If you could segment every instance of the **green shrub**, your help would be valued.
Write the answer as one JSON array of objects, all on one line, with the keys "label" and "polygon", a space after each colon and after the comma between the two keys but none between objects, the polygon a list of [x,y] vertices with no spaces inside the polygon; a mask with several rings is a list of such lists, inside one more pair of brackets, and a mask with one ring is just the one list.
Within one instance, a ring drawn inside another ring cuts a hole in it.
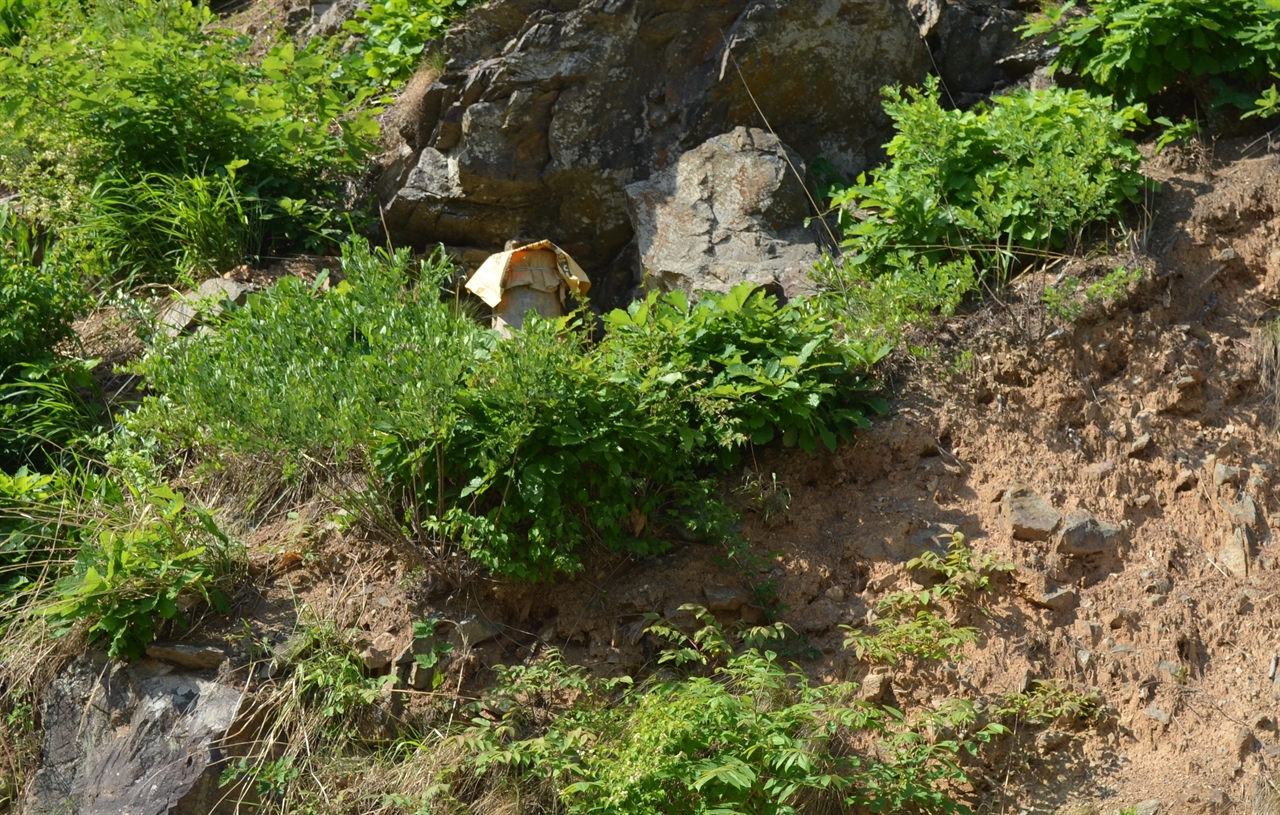
[{"label": "green shrub", "polygon": [[9,208],[0,206],[0,380],[11,366],[51,354],[53,346],[73,336],[72,322],[87,311],[92,301],[81,282],[68,250],[64,245],[41,240],[39,235]]},{"label": "green shrub", "polygon": [[230,611],[225,592],[226,582],[237,570],[234,546],[206,511],[186,505],[184,498],[163,485],[154,486],[145,494],[107,485],[105,495],[115,494],[104,517],[89,521],[79,532],[79,548],[70,572],[56,581],[54,601],[41,612],[64,629],[87,620],[90,639],[105,639],[110,657],[140,658],[153,639],[158,623],[186,624],[183,613],[194,601],[206,602],[225,614]]},{"label": "green shrub", "polygon": [[1270,73],[1280,70],[1280,4],[1266,0],[1093,0],[1086,15],[1073,14],[1074,1],[1050,11],[1043,19],[1025,27],[1027,37],[1046,33],[1048,42],[1061,48],[1053,67],[1076,73],[1089,88],[1134,103],[1172,89],[1193,92],[1204,109],[1225,104],[1249,110]]},{"label": "green shrub", "polygon": [[[360,172],[379,129],[366,104],[370,92],[336,69],[322,43],[299,53],[290,42],[276,47],[256,64],[249,57],[250,41],[214,27],[215,18],[206,7],[181,0],[122,3],[101,0],[86,4],[55,1],[40,7],[20,44],[0,49],[0,114],[11,126],[0,138],[0,167],[24,194],[24,202],[59,228],[76,225],[87,207],[114,215],[114,229],[105,232],[119,249],[121,233],[137,241],[160,238],[158,247],[138,247],[122,258],[104,257],[104,272],[120,277],[133,270],[135,254],[174,259],[174,242],[190,236],[193,216],[178,212],[187,203],[226,203],[229,194],[218,186],[234,178],[233,203],[256,202],[269,244],[280,248],[309,242],[315,249],[333,237],[328,212],[344,205],[343,177]],[[207,221],[223,218],[231,232],[247,222],[233,206],[197,216]],[[174,268],[147,268],[149,278],[173,280]],[[209,247],[198,242],[190,251],[208,260]],[[156,206],[162,209],[159,223],[148,214]],[[88,233],[83,243],[94,249],[95,233]],[[193,178],[209,175],[205,190]]]},{"label": "green shrub", "polygon": [[971,111],[946,110],[939,103],[936,80],[919,89],[885,89],[886,108],[898,132],[886,148],[893,162],[842,190],[838,184],[829,187],[846,240],[843,263],[820,265],[816,277],[833,296],[854,330],[864,326],[881,333],[934,311],[949,313],[981,280],[1004,276],[1024,258],[1078,242],[1087,226],[1118,215],[1126,201],[1135,200],[1145,182],[1135,169],[1142,158],[1133,142],[1122,135],[1146,120],[1141,107],[1114,108],[1110,100],[1064,89],[1013,92]]},{"label": "green shrub", "polygon": [[804,301],[783,306],[747,285],[691,306],[682,295],[651,299],[607,316],[604,341],[593,347],[577,318],[532,322],[516,341],[502,342],[441,298],[441,282],[452,273],[441,255],[415,270],[404,251],[389,256],[353,242],[344,249],[344,281],[325,292],[289,279],[227,313],[215,335],[184,338],[160,347],[140,367],[155,393],[129,425],[179,445],[194,437],[239,454],[266,455],[284,463],[357,461],[364,457],[411,509],[403,520],[419,535],[463,544],[484,567],[527,579],[579,568],[578,547],[593,539],[610,548],[649,553],[665,546],[661,533],[679,528],[707,538],[723,531],[728,515],[707,469],[732,464],[744,444],[781,440],[808,449],[849,437],[875,402],[858,374],[875,359],[835,337],[836,326]]},{"label": "green shrub", "polygon": [[23,363],[9,369],[8,376],[0,379],[0,470],[12,472],[23,466],[44,470],[74,465],[75,458],[82,452],[79,448],[101,432],[108,418],[91,371],[97,360],[52,360],[33,363]]},{"label": "green shrub", "polygon": [[[785,669],[774,652],[751,647],[729,657],[712,675],[639,684],[592,681],[552,652],[547,664],[500,669],[501,681],[462,740],[480,773],[500,768],[534,789],[554,789],[558,807],[569,813],[791,813],[864,805],[873,811],[968,812],[954,797],[953,785],[966,779],[956,758],[1005,729],[999,725],[976,728],[974,706],[955,700],[910,720],[895,710],[852,701],[854,684],[813,685],[802,673]],[[930,730],[955,734],[955,738],[929,739],[921,735]],[[566,709],[559,715],[547,715],[556,705]]]},{"label": "green shrub", "polygon": [[450,24],[464,13],[469,0],[375,0],[369,8],[358,12],[355,19],[344,26],[347,31],[364,38],[359,47],[362,57],[362,67],[367,77],[383,86],[398,84],[411,76],[418,67],[427,42],[443,37]]},{"label": "green shrub", "polygon": [[84,222],[77,228],[85,242],[111,261],[123,276],[130,279],[157,280],[178,277],[192,283],[253,260],[261,253],[264,233],[260,199],[246,196],[238,187],[233,169],[205,175],[175,176],[159,173],[145,173],[133,183],[118,175],[99,182],[92,191]]}]

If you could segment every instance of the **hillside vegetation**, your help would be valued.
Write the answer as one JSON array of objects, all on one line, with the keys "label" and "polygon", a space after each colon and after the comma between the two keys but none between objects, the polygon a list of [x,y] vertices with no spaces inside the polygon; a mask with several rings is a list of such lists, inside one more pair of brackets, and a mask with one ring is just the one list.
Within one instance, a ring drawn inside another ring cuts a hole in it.
[{"label": "hillside vegetation", "polygon": [[[886,164],[851,180],[815,160],[815,192],[842,245],[812,271],[817,293],[785,302],[746,283],[720,295],[657,294],[601,315],[584,299],[561,320],[533,319],[509,342],[483,323],[444,247],[420,257],[383,243],[365,175],[382,142],[380,117],[415,72],[440,68],[435,43],[472,4],[464,0],[376,0],[335,34],[302,40],[240,36],[208,6],[181,0],[0,0],[0,266],[0,812],[16,812],[41,759],[36,712],[53,672],[90,647],[135,663],[157,639],[180,639],[191,629],[243,643],[235,681],[255,692],[254,735],[231,752],[220,778],[226,795],[265,813],[397,813],[523,811],[610,813],[970,812],[993,744],[1017,729],[1107,719],[1096,695],[1046,681],[994,699],[969,694],[908,709],[868,690],[885,665],[918,676],[951,675],[976,641],[993,594],[1013,567],[951,529],[940,547],[904,564],[919,586],[887,590],[843,642],[862,669],[858,683],[814,675],[807,637],[782,623],[767,580],[738,605],[758,612],[738,622],[701,606],[681,606],[614,637],[648,644],[643,671],[596,670],[544,645],[477,678],[467,639],[430,614],[414,622],[413,688],[386,665],[371,668],[365,636],[295,598],[288,659],[253,633],[249,599],[287,557],[319,561],[310,551],[256,551],[253,531],[278,520],[387,551],[439,607],[483,584],[563,586],[622,553],[637,561],[700,546],[727,568],[756,576],[773,561],[748,544],[743,520],[785,511],[790,488],[759,468],[766,455],[844,450],[891,407],[886,369],[942,359],[963,377],[971,350],[938,350],[931,328],[958,312],[1005,308],[1028,271],[1058,275],[1026,297],[1028,345],[1143,286],[1143,271],[1120,252],[1143,243],[1158,185],[1144,176],[1139,141],[1254,128],[1277,111],[1280,7],[1253,0],[1105,0],[1035,16],[1025,32],[1060,47],[1055,66],[1074,86],[1012,91],[964,111],[945,104],[940,84],[882,90],[895,129]],[[332,258],[329,272],[274,280],[242,302],[205,301],[199,331],[169,332],[161,318],[169,294],[303,253]],[[108,321],[139,350],[118,369],[91,357],[82,340],[86,318]],[[1067,257],[1104,258],[1085,275],[1058,273]],[[390,730],[369,723],[409,704]]]}]

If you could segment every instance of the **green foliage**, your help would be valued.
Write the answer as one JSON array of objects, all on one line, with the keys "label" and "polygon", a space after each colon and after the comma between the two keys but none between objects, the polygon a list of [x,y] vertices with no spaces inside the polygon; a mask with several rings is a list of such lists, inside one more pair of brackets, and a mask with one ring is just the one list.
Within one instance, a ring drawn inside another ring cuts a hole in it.
[{"label": "green foliage", "polygon": [[1024,723],[1034,725],[1047,725],[1057,721],[1071,723],[1102,720],[1109,715],[1100,696],[1095,692],[1078,692],[1051,680],[1035,680],[1030,691],[1008,693],[1001,697],[994,706],[994,712],[998,717],[1014,718]]},{"label": "green foliage", "polygon": [[[70,573],[56,581],[56,600],[41,611],[65,629],[80,621],[88,621],[90,638],[105,640],[111,657],[139,658],[155,635],[157,623],[166,621],[185,626],[183,612],[194,600],[210,604],[225,614],[230,612],[222,585],[233,572],[233,546],[206,511],[188,506],[180,495],[163,485],[152,487],[148,494],[131,494],[133,512],[111,518],[116,523],[95,523],[80,531],[80,547]],[[116,500],[123,506],[123,495]]]},{"label": "green foliage", "polygon": [[1269,0],[1093,0],[1087,14],[1068,13],[1076,4],[1071,1],[1024,28],[1025,36],[1047,35],[1048,44],[1061,48],[1053,67],[1076,73],[1089,88],[1133,104],[1171,89],[1193,92],[1203,106],[1228,104],[1248,110],[1269,73],[1280,70],[1280,6]]},{"label": "green foliage", "polygon": [[[0,114],[11,126],[0,138],[0,167],[24,194],[24,204],[67,232],[89,209],[92,228],[78,235],[87,250],[98,250],[99,271],[119,278],[139,272],[144,280],[171,281],[179,270],[171,262],[225,262],[225,236],[216,251],[200,238],[258,228],[248,222],[259,218],[269,244],[280,248],[305,242],[317,248],[329,241],[328,212],[343,205],[342,177],[359,172],[379,130],[366,104],[371,92],[335,68],[322,43],[298,52],[290,42],[277,46],[256,64],[247,57],[251,42],[216,27],[209,8],[181,0],[146,0],[132,4],[103,0],[83,5],[59,0],[40,6],[20,43],[0,50]],[[128,247],[125,236],[137,242],[157,240],[157,245]],[[191,212],[193,204],[210,211]]]},{"label": "green foliage", "polygon": [[991,588],[991,578],[998,573],[1013,571],[1014,566],[988,553],[978,557],[968,548],[964,534],[958,531],[951,534],[945,555],[927,550],[906,564],[907,568],[929,573],[921,579],[932,580],[933,586],[916,591],[901,591],[888,594],[877,605],[878,620],[875,633],[844,626],[849,633],[844,646],[854,648],[857,658],[895,665],[904,658],[934,662],[956,658],[965,646],[976,642],[977,632],[973,627],[955,627],[945,616],[946,606],[961,602],[978,603]]},{"label": "green foliage", "polygon": [[149,172],[132,182],[118,174],[100,181],[90,193],[88,212],[77,229],[98,255],[109,259],[126,279],[150,280],[181,279],[192,283],[255,259],[261,252],[265,235],[261,200],[239,191],[233,164],[217,173],[178,176]]},{"label": "green foliage", "polygon": [[[1120,297],[1129,286],[1141,279],[1143,272],[1139,269],[1129,270],[1123,266],[1117,266],[1113,271],[1086,287],[1079,277],[1066,277],[1058,283],[1047,285],[1042,295],[1042,300],[1050,317],[1067,322],[1072,322],[1082,314],[1086,303],[1105,302],[1112,301]],[[1080,302],[1079,295],[1083,289],[1084,302]]]},{"label": "green foliage", "polygon": [[7,377],[0,377],[0,469],[11,472],[23,466],[47,469],[73,465],[79,447],[98,434],[109,419],[100,401],[97,386],[90,373],[97,360],[69,360],[19,364],[9,369]]},{"label": "green foliage", "polygon": [[419,66],[427,43],[442,37],[452,22],[464,13],[469,0],[375,0],[368,9],[358,12],[355,20],[348,22],[344,29],[364,38],[360,46],[363,70],[368,78],[383,86],[394,85],[410,77]]},{"label": "green foliage", "polygon": [[91,301],[80,281],[70,254],[64,245],[43,240],[36,231],[7,206],[0,206],[0,378],[4,378],[10,366],[49,355],[54,345],[73,336],[72,321],[87,311]]},{"label": "green foliage", "polygon": [[886,108],[898,131],[886,148],[894,161],[849,187],[829,186],[846,240],[844,263],[819,266],[816,275],[854,331],[877,332],[936,313],[949,314],[983,279],[1002,278],[1026,255],[1040,254],[1078,240],[1087,226],[1119,214],[1125,201],[1135,200],[1146,181],[1135,170],[1142,157],[1124,134],[1146,120],[1141,107],[1115,109],[1107,99],[1058,88],[1038,92],[1022,91],[994,98],[990,105],[967,111],[942,109],[935,80],[921,90],[885,89]]},{"label": "green foliage", "polygon": [[[1280,91],[1275,84],[1264,90],[1259,98],[1255,101],[1253,109],[1242,114],[1242,118],[1257,117],[1265,119],[1273,116],[1280,112]],[[1280,74],[1272,74],[1279,79]]]},{"label": "green foliage", "polygon": [[1166,117],[1156,117],[1153,121],[1164,128],[1155,145],[1155,153],[1160,154],[1164,148],[1179,141],[1188,142],[1200,137],[1201,131],[1199,120],[1194,118],[1186,119],[1176,124]]},{"label": "green foliage", "polygon": [[[554,650],[543,665],[500,669],[501,680],[462,739],[479,773],[500,769],[527,784],[555,788],[558,806],[568,813],[795,813],[817,807],[866,806],[875,811],[968,812],[950,793],[952,783],[965,780],[956,758],[1004,729],[999,724],[977,730],[973,705],[954,701],[910,721],[896,710],[850,701],[855,687],[845,682],[814,686],[801,672],[786,670],[774,652],[754,647],[725,656],[728,641],[717,626],[708,626],[687,640],[716,644],[712,650],[725,661],[709,675],[632,685],[630,680],[593,681],[580,669],[568,667]],[[876,741],[878,749],[864,753],[853,747]],[[925,732],[954,734],[954,738],[925,738]]]},{"label": "green foliage", "polygon": [[577,548],[589,541],[644,554],[667,546],[655,533],[675,528],[703,538],[725,534],[731,514],[704,469],[734,465],[744,444],[781,440],[808,450],[846,438],[879,405],[858,373],[875,360],[857,346],[837,340],[833,323],[804,301],[783,305],[746,285],[692,305],[682,295],[656,296],[607,316],[604,341],[592,346],[579,318],[531,322],[516,341],[502,342],[442,299],[441,284],[452,272],[442,254],[416,269],[403,251],[392,256],[355,242],[344,249],[344,281],[325,292],[289,279],[227,312],[216,335],[183,338],[159,347],[140,367],[156,394],[129,423],[136,431],[180,443],[196,437],[241,454],[269,454],[286,461],[336,462],[367,454],[376,472],[411,508],[402,521],[427,540],[460,542],[483,567],[526,579],[579,568]]}]

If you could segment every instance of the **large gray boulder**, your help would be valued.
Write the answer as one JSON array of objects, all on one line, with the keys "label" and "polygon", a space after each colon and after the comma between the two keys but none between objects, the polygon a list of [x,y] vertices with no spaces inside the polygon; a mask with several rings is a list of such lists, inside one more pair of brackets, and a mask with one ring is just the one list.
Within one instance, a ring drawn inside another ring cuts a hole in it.
[{"label": "large gray boulder", "polygon": [[765,118],[783,141],[805,158],[824,157],[848,175],[878,162],[892,129],[878,95],[883,85],[920,82],[929,59],[905,4],[896,0],[495,0],[470,12],[445,38],[446,72],[404,111],[401,131],[408,145],[388,167],[379,185],[387,228],[393,241],[421,248],[437,243],[498,249],[515,237],[551,239],[575,257],[593,277],[595,301],[606,306],[628,300],[639,280],[638,251],[628,207],[627,185],[647,179],[705,141],[740,126],[763,126]]},{"label": "large gray boulder", "polygon": [[219,787],[219,776],[226,759],[220,744],[238,717],[243,695],[237,690],[187,674],[148,675],[146,668],[131,668],[84,656],[71,663],[46,690],[42,710],[45,743],[42,764],[28,791],[24,811],[29,815],[53,814],[66,815],[206,815],[234,811],[235,795]]},{"label": "large gray boulder", "polygon": [[820,256],[818,244],[803,223],[812,208],[803,183],[805,163],[775,136],[760,129],[740,127],[689,151],[648,180],[627,186],[646,289],[725,292],[741,281],[750,281],[780,295],[791,296],[810,288],[808,272]]}]

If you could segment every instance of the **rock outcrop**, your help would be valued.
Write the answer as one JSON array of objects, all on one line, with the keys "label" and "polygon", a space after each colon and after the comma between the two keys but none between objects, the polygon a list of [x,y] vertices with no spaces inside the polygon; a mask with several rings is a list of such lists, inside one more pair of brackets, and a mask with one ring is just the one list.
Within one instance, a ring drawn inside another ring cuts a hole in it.
[{"label": "rock outcrop", "polygon": [[725,292],[741,281],[751,281],[779,295],[800,292],[809,287],[808,272],[820,256],[818,245],[803,223],[812,208],[803,183],[805,162],[775,136],[759,129],[738,128],[687,152],[649,180],[627,186],[646,289]]},{"label": "rock outcrop", "polygon": [[172,669],[157,662],[129,668],[87,656],[77,659],[55,679],[45,694],[42,712],[45,745],[42,766],[29,789],[24,809],[28,814],[69,813],[76,815],[167,815],[204,815],[233,811],[235,795],[219,787],[219,776],[225,758],[219,744],[238,717],[243,694],[228,687],[189,675],[164,673]]},{"label": "rock outcrop", "polygon": [[551,239],[580,261],[596,282],[596,303],[607,306],[628,300],[639,280],[639,257],[626,186],[646,180],[707,140],[741,126],[771,125],[782,141],[807,158],[825,157],[841,172],[854,173],[877,161],[892,130],[879,102],[881,86],[922,81],[929,59],[905,4],[893,0],[499,0],[478,8],[452,29],[445,42],[446,71],[404,112],[402,130],[407,145],[387,169],[379,186],[385,221],[393,241],[421,248],[437,243],[497,249],[516,237]]}]

